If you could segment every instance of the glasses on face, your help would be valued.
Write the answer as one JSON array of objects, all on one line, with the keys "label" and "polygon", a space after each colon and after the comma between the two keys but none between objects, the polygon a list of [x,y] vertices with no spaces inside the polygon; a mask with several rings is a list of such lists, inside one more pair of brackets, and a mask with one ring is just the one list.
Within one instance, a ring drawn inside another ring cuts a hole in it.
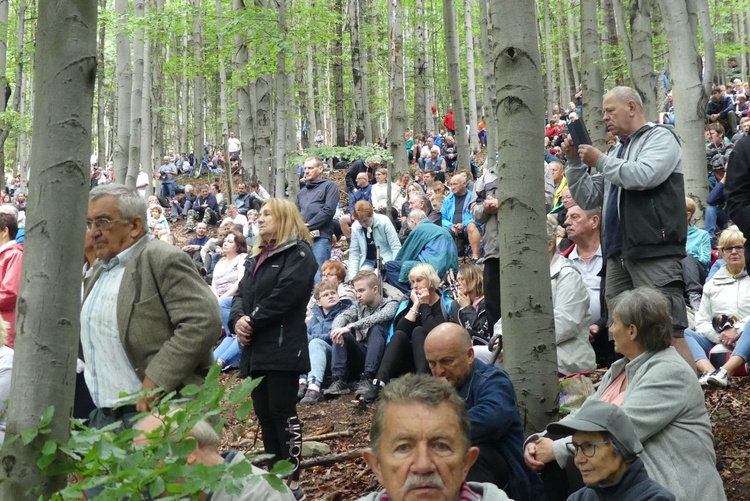
[{"label": "glasses on face", "polygon": [[336,274],[332,273],[322,273],[321,276],[323,279],[328,278],[336,278]]},{"label": "glasses on face", "polygon": [[744,246],[740,245],[736,246],[727,246],[722,248],[723,251],[731,254],[731,253],[735,251],[738,253],[742,253],[744,250]]},{"label": "glasses on face", "polygon": [[571,454],[575,457],[580,449],[584,456],[589,458],[593,457],[596,453],[596,448],[607,444],[611,443],[608,439],[607,441],[591,442],[586,442],[579,444],[572,442],[566,444],[566,447]]},{"label": "glasses on face", "polygon": [[109,229],[114,223],[118,222],[122,222],[129,221],[126,219],[111,219],[100,217],[92,220],[88,218],[86,222],[86,227],[88,231],[95,229],[102,231]]}]

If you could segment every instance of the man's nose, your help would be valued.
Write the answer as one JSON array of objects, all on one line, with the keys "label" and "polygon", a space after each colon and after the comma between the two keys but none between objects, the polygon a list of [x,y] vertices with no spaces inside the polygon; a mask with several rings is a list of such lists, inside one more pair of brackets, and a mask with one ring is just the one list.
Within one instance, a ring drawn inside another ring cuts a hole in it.
[{"label": "man's nose", "polygon": [[428,474],[435,471],[435,466],[429,446],[427,443],[419,443],[416,447],[413,461],[410,470],[415,473],[422,474]]}]

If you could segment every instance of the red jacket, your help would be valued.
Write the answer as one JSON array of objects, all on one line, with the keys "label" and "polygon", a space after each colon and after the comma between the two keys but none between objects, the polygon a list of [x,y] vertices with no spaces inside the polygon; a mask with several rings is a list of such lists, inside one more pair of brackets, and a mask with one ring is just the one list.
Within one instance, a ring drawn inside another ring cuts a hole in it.
[{"label": "red jacket", "polygon": [[455,132],[455,125],[453,112],[450,112],[445,115],[443,124],[447,130],[451,132]]},{"label": "red jacket", "polygon": [[23,245],[15,243],[6,247],[0,251],[0,315],[2,319],[9,323],[7,342],[7,346],[14,348],[15,328],[15,318],[17,295],[19,290],[21,274],[23,254]]}]

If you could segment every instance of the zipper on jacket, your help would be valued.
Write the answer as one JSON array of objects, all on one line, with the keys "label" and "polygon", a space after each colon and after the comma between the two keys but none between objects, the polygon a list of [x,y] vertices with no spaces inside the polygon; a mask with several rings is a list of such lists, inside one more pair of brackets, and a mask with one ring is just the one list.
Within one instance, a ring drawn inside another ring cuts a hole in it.
[{"label": "zipper on jacket", "polygon": [[667,241],[665,229],[663,224],[658,210],[657,210],[655,202],[653,198],[650,199],[650,200],[660,228],[662,241],[663,242]]},{"label": "zipper on jacket", "polygon": [[280,331],[278,343],[278,346],[281,347],[283,342],[283,336],[284,324],[282,323],[280,327]]}]

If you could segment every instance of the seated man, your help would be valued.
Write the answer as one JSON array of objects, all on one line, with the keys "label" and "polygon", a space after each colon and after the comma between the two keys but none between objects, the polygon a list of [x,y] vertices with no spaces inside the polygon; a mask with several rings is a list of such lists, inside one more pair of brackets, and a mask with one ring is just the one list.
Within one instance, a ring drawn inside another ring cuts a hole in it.
[{"label": "seated man", "polygon": [[470,419],[463,401],[448,382],[426,375],[409,374],[393,381],[385,387],[377,404],[370,432],[371,448],[365,450],[363,456],[384,489],[362,497],[358,501],[402,501],[423,495],[447,501],[477,500],[510,501],[509,497],[494,484],[464,481],[479,452],[476,447],[471,446]]},{"label": "seated man", "polygon": [[201,250],[208,241],[209,237],[207,233],[207,225],[200,221],[195,227],[196,236],[190,240],[187,244],[182,247],[182,250],[188,253],[191,257],[199,270],[204,265],[203,257],[201,255]]},{"label": "seated man", "polygon": [[242,226],[242,231],[243,235],[247,235],[248,231],[248,220],[246,216],[240,213],[239,208],[233,204],[228,206],[227,211],[227,215],[222,222],[223,225],[225,221],[229,221],[233,224]]},{"label": "seated man", "polygon": [[332,370],[333,382],[329,388],[324,391],[324,395],[342,395],[350,393],[346,378],[352,379],[352,376],[362,375],[359,386],[355,394],[358,396],[371,390],[375,376],[380,365],[385,347],[388,329],[398,306],[398,301],[393,298],[386,298],[382,296],[377,275],[371,271],[362,271],[353,280],[357,302],[334,319],[330,337],[334,344],[332,352]]},{"label": "seated man", "polygon": [[458,157],[458,149],[454,137],[450,135],[446,137],[445,145],[444,143],[442,147],[441,154],[445,161],[446,165],[446,172],[453,173],[456,169]]},{"label": "seated man", "polygon": [[469,205],[472,198],[472,191],[468,190],[466,186],[467,180],[464,174],[457,174],[450,179],[451,193],[444,200],[441,208],[442,226],[453,234],[460,255],[466,238],[471,246],[472,258],[476,262],[481,256],[481,233],[478,225],[474,220],[469,210]]},{"label": "seated man", "polygon": [[372,199],[371,194],[371,190],[372,186],[369,181],[367,173],[361,172],[356,175],[356,189],[353,193],[349,194],[349,208],[348,213],[339,218],[339,222],[343,235],[347,238],[351,238],[351,227],[353,223],[354,206],[358,202],[363,200],[371,203]]},{"label": "seated man", "polygon": [[233,203],[238,209],[241,215],[247,215],[248,211],[254,208],[251,195],[247,190],[246,184],[242,182],[237,184],[237,192],[234,197]]},{"label": "seated man", "polygon": [[252,208],[259,211],[263,203],[271,197],[267,190],[261,186],[258,182],[253,180],[248,183],[249,192],[252,202]]},{"label": "seated man", "polygon": [[170,217],[172,223],[179,217],[186,218],[188,213],[191,209],[197,198],[197,196],[194,192],[194,186],[191,184],[186,184],[184,190],[184,196],[175,198],[171,200]]},{"label": "seated man", "polygon": [[409,197],[409,205],[410,211],[416,210],[420,210],[427,214],[427,219],[437,225],[442,225],[442,214],[438,211],[433,209],[432,204],[429,199],[425,194],[418,193],[414,192]]},{"label": "seated man", "polygon": [[722,85],[712,87],[711,96],[707,104],[705,115],[706,121],[710,123],[720,122],[724,130],[728,132],[730,136],[733,135],[737,125],[737,117],[735,111],[735,106],[731,97],[725,94],[725,87]]},{"label": "seated man", "polygon": [[541,481],[525,464],[523,458],[524,432],[517,404],[515,390],[507,372],[475,359],[471,338],[468,331],[459,325],[447,322],[439,325],[428,334],[424,346],[425,354],[433,376],[445,379],[455,387],[458,393],[465,401],[471,423],[471,444],[479,450],[478,458],[466,476],[469,481],[494,483],[515,500],[534,500],[543,498]]},{"label": "seated man", "polygon": [[637,436],[632,423],[623,410],[618,406],[598,400],[588,400],[576,414],[567,417],[559,422],[548,425],[547,430],[552,435],[563,437],[572,436],[572,442],[567,445],[574,458],[575,466],[580,470],[585,486],[568,497],[568,501],[582,501],[604,499],[633,499],[671,501],[677,499],[670,491],[650,478],[643,461],[637,456],[643,452],[643,447]]},{"label": "seated man", "polygon": [[[174,431],[168,431],[164,428],[172,430],[179,428],[174,418],[166,417],[152,414],[140,420],[133,428],[142,432],[132,440],[137,446],[144,447],[149,446],[151,438],[167,439],[174,441],[194,441],[194,448],[186,457],[187,468],[199,464],[206,467],[222,464],[236,465],[247,460],[243,453],[231,449],[223,455],[218,454],[218,450],[221,445],[221,439],[212,426],[206,421],[202,420],[197,422],[187,436],[177,438]],[[255,500],[274,501],[294,501],[295,497],[288,487],[282,486],[280,491],[272,487],[264,477],[267,473],[252,465],[252,475],[235,478],[241,483],[241,492],[230,494],[222,488],[215,492],[207,493],[197,499],[210,499],[214,501],[251,501]]]},{"label": "seated man", "polygon": [[437,146],[433,146],[430,151],[430,157],[424,161],[424,171],[433,173],[435,179],[440,181],[445,182],[445,174],[447,166],[444,158],[440,154],[440,148]]},{"label": "seated man", "polygon": [[352,302],[347,299],[340,299],[337,291],[338,287],[337,281],[323,281],[316,285],[313,295],[315,303],[312,307],[312,316],[307,325],[307,334],[311,369],[309,373],[301,375],[297,395],[303,404],[320,402],[324,398],[321,391],[325,373],[332,351],[331,331],[334,319],[345,310],[352,306]]},{"label": "seated man", "polygon": [[706,201],[705,216],[704,226],[711,239],[712,246],[715,246],[718,233],[722,231],[729,221],[729,217],[725,209],[726,201],[724,193],[727,162],[725,162],[721,156],[717,155],[716,159],[712,160],[713,174],[709,179],[709,187],[710,191]]},{"label": "seated man", "polygon": [[209,186],[205,185],[201,187],[201,192],[192,206],[192,209],[188,211],[187,220],[187,225],[186,234],[195,230],[195,226],[197,220],[206,224],[217,224],[220,213],[220,209],[216,198],[209,190]]},{"label": "seated man", "polygon": [[732,142],[725,140],[725,131],[723,127],[720,123],[712,123],[705,128],[708,135],[708,142],[706,146],[706,157],[709,169],[712,167],[712,163],[716,156],[716,155],[720,155],[722,160],[721,164],[725,164],[728,160],[730,154],[734,146]]},{"label": "seated man", "polygon": [[407,220],[407,225],[411,230],[394,261],[386,263],[385,281],[407,294],[410,287],[408,276],[412,268],[420,263],[429,263],[441,278],[449,269],[458,270],[458,257],[456,247],[451,234],[445,228],[436,225],[426,219],[426,214],[421,210],[411,210]]},{"label": "seated man", "polygon": [[345,176],[345,179],[347,190],[350,194],[356,192],[358,189],[355,182],[358,174],[363,172],[367,175],[369,183],[373,181],[375,169],[376,169],[382,165],[383,161],[381,155],[374,155],[366,159],[359,159],[352,163]]}]

